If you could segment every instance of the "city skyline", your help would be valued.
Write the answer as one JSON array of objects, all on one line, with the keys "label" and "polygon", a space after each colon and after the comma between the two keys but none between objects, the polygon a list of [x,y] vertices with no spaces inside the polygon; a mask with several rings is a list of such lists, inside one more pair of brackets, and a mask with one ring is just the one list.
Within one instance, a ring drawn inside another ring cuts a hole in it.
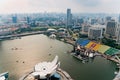
[{"label": "city skyline", "polygon": [[1,4],[0,10],[0,14],[16,13],[29,13],[44,12],[57,12],[66,13],[66,9],[69,8],[71,9],[73,13],[120,13],[120,4],[119,6],[120,1],[118,0],[73,0],[75,1],[71,0],[63,0],[65,1],[59,0],[33,0],[35,1],[31,0],[19,0],[21,1],[13,0],[0,0],[0,6]]}]

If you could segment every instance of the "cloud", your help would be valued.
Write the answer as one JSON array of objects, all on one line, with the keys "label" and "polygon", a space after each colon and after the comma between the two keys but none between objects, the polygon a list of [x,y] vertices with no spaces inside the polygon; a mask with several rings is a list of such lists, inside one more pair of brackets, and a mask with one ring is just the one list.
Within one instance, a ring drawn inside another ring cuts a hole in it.
[{"label": "cloud", "polygon": [[108,13],[112,12],[110,13],[115,12],[113,13],[118,12],[120,12],[120,4],[119,6],[120,0],[18,0],[20,1],[16,0],[0,0],[0,12],[3,13],[14,13],[18,12],[17,13],[21,12],[25,13],[26,12],[45,12],[43,11],[52,12],[62,12],[66,13],[66,9],[68,8],[72,8],[71,9],[73,13],[78,12],[110,12]]},{"label": "cloud", "polygon": [[101,4],[101,1],[99,0],[76,0],[76,2],[79,2],[77,3],[85,7],[93,7],[97,6]]}]

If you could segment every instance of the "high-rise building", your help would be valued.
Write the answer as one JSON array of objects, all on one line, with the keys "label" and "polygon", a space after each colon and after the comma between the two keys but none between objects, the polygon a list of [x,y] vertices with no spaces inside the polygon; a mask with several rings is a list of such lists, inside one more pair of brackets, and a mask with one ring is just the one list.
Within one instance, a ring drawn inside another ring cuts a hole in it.
[{"label": "high-rise building", "polygon": [[110,38],[114,38],[112,39],[116,38],[117,34],[117,30],[118,26],[117,22],[114,21],[116,20],[110,20],[112,21],[108,21],[106,27],[106,32],[105,33],[106,37]]},{"label": "high-rise building", "polygon": [[28,25],[30,22],[30,17],[27,16],[26,18]]},{"label": "high-rise building", "polygon": [[12,21],[13,23],[17,23],[17,16],[15,15],[16,16],[12,16]]},{"label": "high-rise building", "polygon": [[120,13],[119,16],[118,22],[120,23]]},{"label": "high-rise building", "polygon": [[88,38],[93,39],[98,39],[102,38],[103,29],[99,27],[90,27],[88,33]]},{"label": "high-rise building", "polygon": [[71,9],[67,9],[67,28],[73,27],[72,26],[72,18]]},{"label": "high-rise building", "polygon": [[120,23],[119,22],[118,27],[117,31],[118,29],[117,34],[117,40],[116,40],[119,45],[120,43]]},{"label": "high-rise building", "polygon": [[111,21],[112,17],[111,16],[107,16],[106,18],[106,22]]}]

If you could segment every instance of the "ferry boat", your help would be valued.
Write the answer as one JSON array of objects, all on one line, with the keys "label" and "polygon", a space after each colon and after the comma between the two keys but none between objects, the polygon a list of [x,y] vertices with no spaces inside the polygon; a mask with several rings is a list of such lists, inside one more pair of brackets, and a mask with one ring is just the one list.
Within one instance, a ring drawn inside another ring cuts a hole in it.
[{"label": "ferry boat", "polygon": [[19,79],[20,80],[73,80],[68,73],[64,71],[61,69],[60,68],[60,62],[58,62],[58,56],[56,56],[52,62],[44,62],[36,64],[33,71],[29,72],[29,73],[24,75],[24,76]]},{"label": "ferry boat", "polygon": [[5,73],[1,73],[0,76],[0,80],[8,80],[8,72],[3,72]]}]

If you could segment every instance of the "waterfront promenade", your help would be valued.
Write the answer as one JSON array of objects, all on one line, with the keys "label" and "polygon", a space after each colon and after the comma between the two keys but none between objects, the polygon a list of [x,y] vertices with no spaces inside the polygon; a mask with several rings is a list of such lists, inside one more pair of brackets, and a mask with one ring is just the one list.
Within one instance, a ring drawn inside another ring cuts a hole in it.
[{"label": "waterfront promenade", "polygon": [[45,31],[38,31],[36,32],[29,32],[18,34],[8,35],[4,36],[0,36],[0,40],[9,39],[13,37],[17,37],[26,36],[30,35],[41,34],[45,33]]}]

